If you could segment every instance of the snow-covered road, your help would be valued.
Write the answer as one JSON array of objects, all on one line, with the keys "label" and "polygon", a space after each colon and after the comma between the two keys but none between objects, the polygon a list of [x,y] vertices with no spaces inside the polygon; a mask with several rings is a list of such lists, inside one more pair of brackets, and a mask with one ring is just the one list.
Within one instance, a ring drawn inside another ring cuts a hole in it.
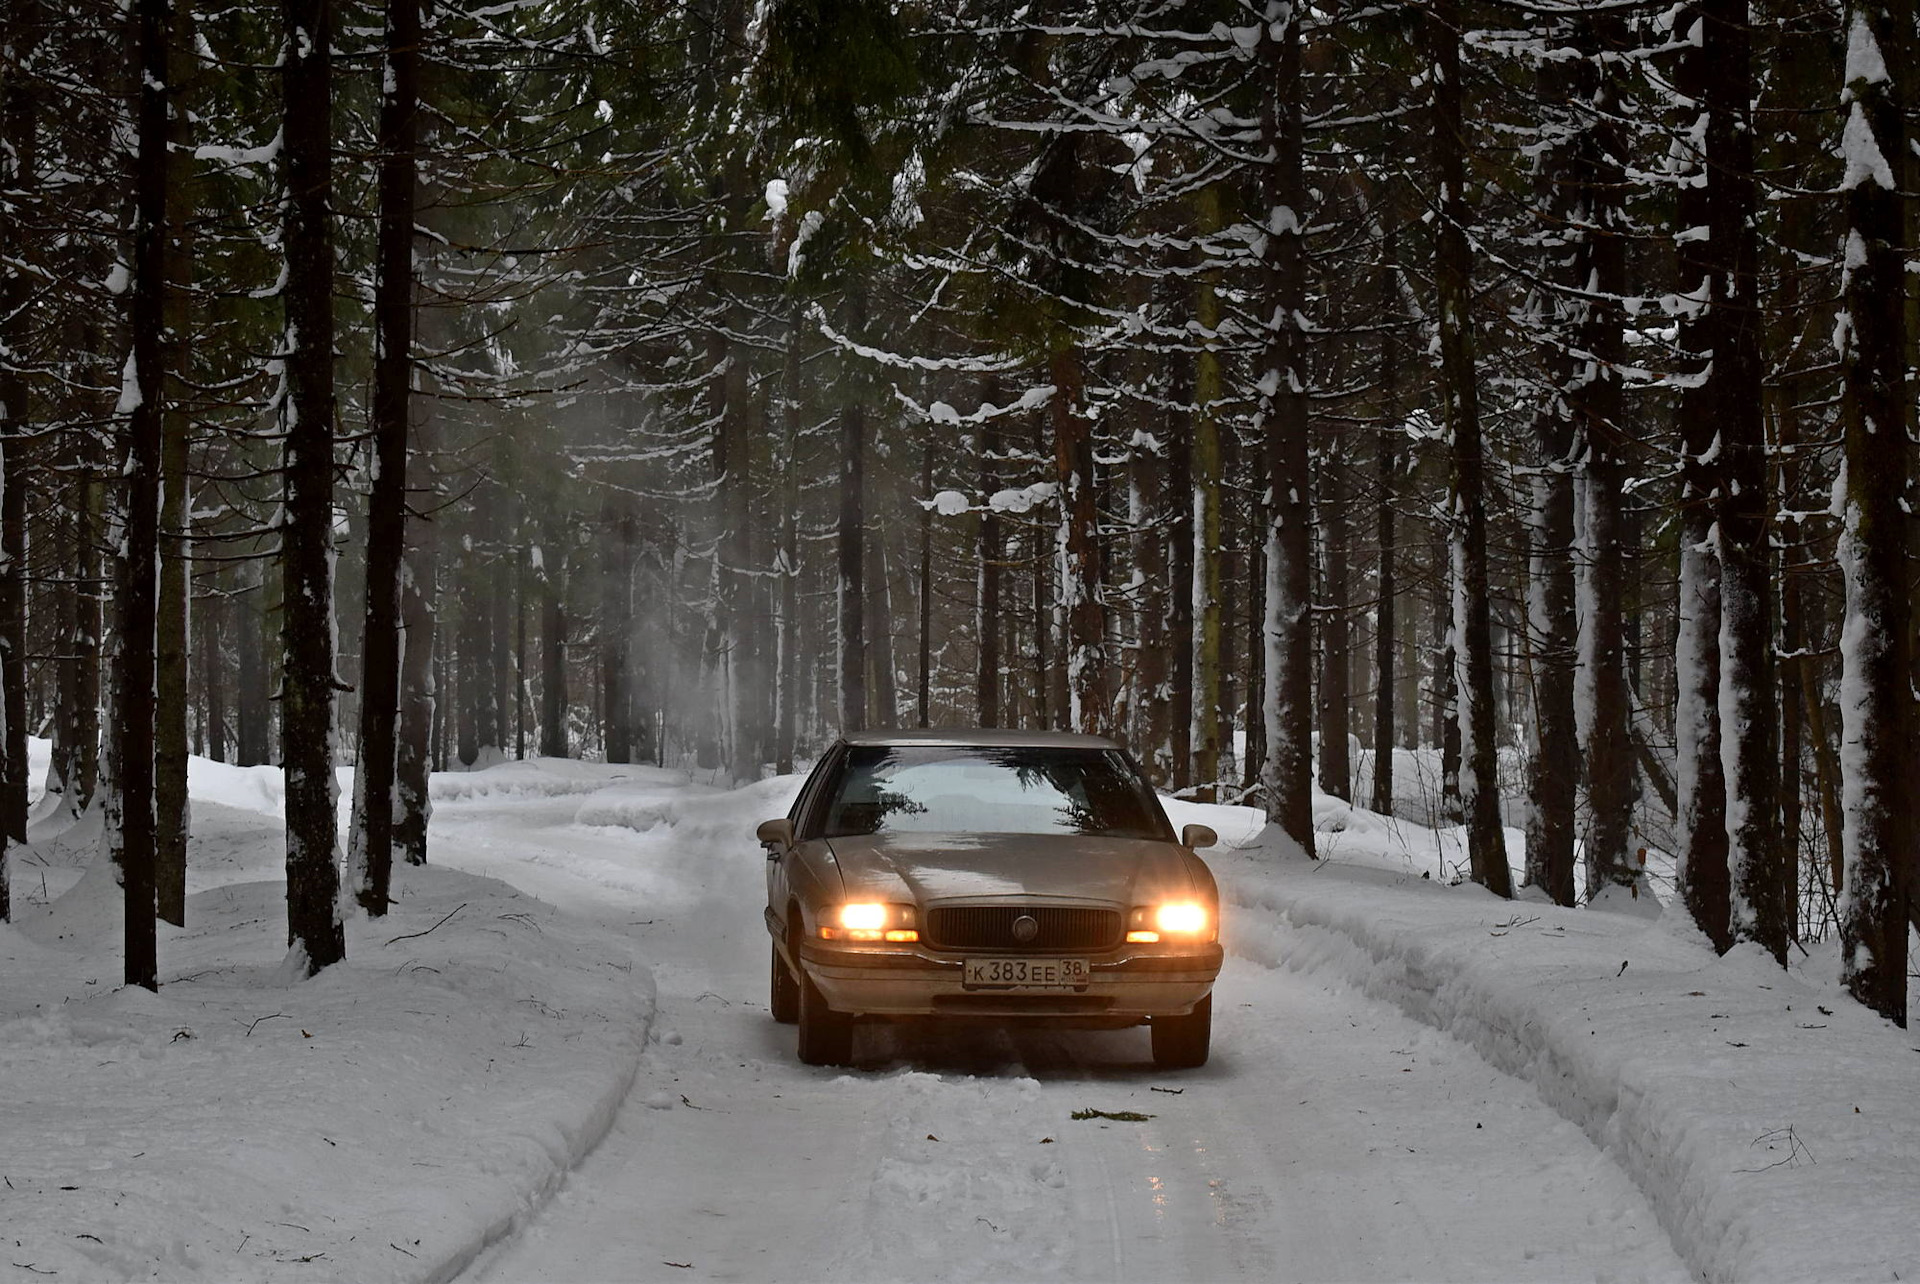
[{"label": "snow-covered road", "polygon": [[[632,933],[659,986],[659,1013],[637,1086],[606,1139],[527,1227],[469,1272],[475,1281],[730,1280],[1683,1280],[1689,1277],[1648,1204],[1622,1172],[1529,1087],[1495,1070],[1464,1045],[1318,973],[1291,973],[1232,956],[1217,988],[1214,1060],[1202,1071],[1167,1075],[1151,1067],[1145,1030],[1094,1033],[860,1029],[855,1073],[802,1068],[792,1054],[792,1032],[767,1016],[761,856],[748,837],[754,821],[785,810],[787,783],[740,793],[703,792],[642,767],[628,779],[560,797],[477,797],[443,804],[435,820],[439,861],[505,879],[566,909]],[[1145,1123],[1071,1119],[1081,1108],[1152,1115]]]}]

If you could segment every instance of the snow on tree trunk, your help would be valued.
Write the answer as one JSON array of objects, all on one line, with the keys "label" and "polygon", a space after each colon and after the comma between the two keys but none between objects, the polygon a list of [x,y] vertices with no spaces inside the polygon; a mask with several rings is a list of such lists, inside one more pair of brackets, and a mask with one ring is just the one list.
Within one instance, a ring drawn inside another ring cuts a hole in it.
[{"label": "snow on tree trunk", "polygon": [[415,222],[421,20],[418,0],[388,0],[386,8],[385,72],[379,119],[377,270],[373,308],[376,332],[371,423],[374,440],[367,540],[366,600],[354,807],[350,829],[346,890],[370,916],[384,916],[388,904],[392,859],[396,731],[400,700],[401,627],[401,578],[404,555],[408,436],[411,397],[414,296],[413,242]]},{"label": "snow on tree trunk", "polygon": [[1904,88],[1894,77],[1908,73],[1915,14],[1911,0],[1850,4],[1842,157],[1847,232],[1842,248],[1842,308],[1836,328],[1844,379],[1844,467],[1834,491],[1843,524],[1839,552],[1847,583],[1842,638],[1841,736],[1845,881],[1839,909],[1843,981],[1856,999],[1903,1027],[1906,1023],[1907,962],[1913,850],[1914,730],[1912,622],[1906,549],[1910,516],[1902,507],[1913,469],[1907,422],[1903,201],[1889,160],[1907,155]]},{"label": "snow on tree trunk", "polygon": [[115,843],[125,896],[124,937],[126,983],[157,990],[154,773],[156,609],[162,436],[166,394],[164,352],[169,93],[166,86],[170,17],[168,0],[142,0],[133,17],[140,82],[134,173],[135,222],[129,322],[134,345],[125,366],[117,413],[124,416],[121,523],[116,544],[116,658],[111,702],[113,723],[109,808],[118,813]]},{"label": "snow on tree trunk", "polygon": [[[16,235],[27,215],[25,195],[36,181],[36,101],[22,74],[0,75],[0,191],[18,195],[0,204],[0,921],[8,916],[5,851],[9,841],[25,841],[28,811],[27,716],[27,570],[28,433],[30,429],[27,382],[21,367],[34,319],[24,237]],[[18,67],[32,55],[42,32],[35,7],[12,5],[1,33]]]},{"label": "snow on tree trunk", "polygon": [[[864,487],[867,410],[850,384],[851,374],[843,369],[840,417],[839,501],[837,534],[838,570],[837,593],[841,731],[860,731],[868,725],[867,652],[864,613],[865,578],[864,569]],[[864,300],[859,286],[849,289],[850,331],[857,335],[865,329]]]},{"label": "snow on tree trunk", "polygon": [[[1203,338],[1195,363],[1191,485],[1192,585],[1191,589],[1193,680],[1190,741],[1195,799],[1212,802],[1220,771],[1219,712],[1221,701],[1222,586],[1221,433],[1219,404],[1224,394],[1221,357],[1213,337],[1220,325],[1217,268],[1202,270],[1194,287],[1194,320]],[[1204,237],[1218,232],[1221,224],[1221,193],[1210,185],[1196,194],[1196,230]]]},{"label": "snow on tree trunk", "polygon": [[1353,629],[1350,611],[1348,498],[1343,459],[1346,448],[1339,427],[1330,424],[1324,431],[1319,474],[1321,481],[1319,528],[1322,534],[1325,609],[1315,610],[1321,660],[1317,697],[1319,782],[1322,792],[1349,801],[1353,798],[1351,752],[1351,653]]},{"label": "snow on tree trunk", "polygon": [[1722,479],[1721,406],[1715,384],[1715,345],[1722,333],[1714,302],[1725,297],[1728,247],[1709,236],[1715,212],[1714,186],[1725,179],[1709,170],[1708,137],[1714,126],[1709,95],[1724,104],[1725,89],[1715,95],[1713,57],[1721,37],[1718,21],[1707,21],[1707,5],[1695,4],[1677,14],[1675,30],[1688,35],[1674,71],[1675,87],[1689,115],[1675,159],[1684,179],[1677,198],[1678,215],[1676,300],[1680,303],[1678,380],[1681,390],[1677,409],[1681,440],[1679,627],[1676,649],[1676,730],[1680,892],[1700,929],[1723,951],[1731,944],[1726,783],[1720,707],[1722,571],[1716,517]]},{"label": "snow on tree trunk", "polygon": [[[1000,514],[989,504],[982,509],[978,523],[976,609],[976,716],[980,727],[1001,726],[1001,659],[1002,565],[1006,556]],[[1000,432],[993,417],[1001,394],[997,381],[989,380],[982,390],[983,412],[988,415],[977,438],[978,484],[982,497],[992,496],[999,488],[995,460],[1000,451]]]},{"label": "snow on tree trunk", "polygon": [[1433,71],[1433,160],[1439,222],[1435,263],[1443,419],[1451,461],[1449,512],[1453,598],[1452,641],[1455,659],[1461,745],[1460,789],[1472,878],[1503,897],[1511,895],[1511,879],[1501,826],[1492,662],[1483,459],[1472,320],[1471,251],[1468,240],[1458,3],[1454,0],[1435,0],[1422,23]]},{"label": "snow on tree trunk", "polygon": [[[437,712],[436,657],[438,582],[438,536],[432,522],[421,522],[404,549],[400,577],[401,638],[399,716],[395,760],[395,786],[398,811],[392,839],[409,865],[426,864],[431,806],[429,787]],[[413,430],[417,446],[409,465],[409,489],[423,509],[431,511],[436,488],[432,470],[433,420],[428,416]]]},{"label": "snow on tree trunk", "polygon": [[1570,556],[1574,535],[1574,499],[1570,460],[1575,444],[1574,423],[1558,389],[1548,389],[1534,419],[1534,467],[1528,607],[1529,646],[1534,680],[1526,835],[1525,884],[1543,889],[1558,905],[1574,904],[1575,805],[1578,762],[1575,717],[1575,654],[1578,638],[1573,565]]},{"label": "snow on tree trunk", "polygon": [[1757,310],[1746,304],[1756,292],[1758,251],[1754,226],[1751,41],[1746,0],[1712,0],[1703,6],[1706,55],[1710,69],[1706,99],[1709,237],[1714,284],[1709,315],[1713,344],[1709,384],[1720,437],[1720,499],[1716,516],[1721,585],[1719,704],[1727,801],[1730,936],[1757,943],[1785,964],[1789,918],[1777,820],[1777,714],[1772,681],[1772,596],[1768,574],[1769,489],[1762,412],[1764,393]]},{"label": "snow on tree trunk", "polygon": [[333,241],[330,224],[332,141],[331,0],[284,0],[284,157],[287,192],[283,241],[286,263],[285,391],[281,399],[284,440],[284,513],[280,535],[285,590],[283,603],[282,762],[285,779],[286,859],[290,957],[301,974],[312,975],[345,957],[344,932],[337,899],[340,885],[335,809],[335,651],[333,509],[335,393],[333,383]]},{"label": "snow on tree trunk", "polygon": [[1260,173],[1264,242],[1259,304],[1253,310],[1263,323],[1257,379],[1256,434],[1262,445],[1265,478],[1263,714],[1267,752],[1261,782],[1270,820],[1310,856],[1315,854],[1311,793],[1312,777],[1311,496],[1305,338],[1307,189],[1305,181],[1301,91],[1300,8],[1286,3],[1262,29],[1257,53],[1267,88],[1260,105],[1260,132],[1267,160]]},{"label": "snow on tree trunk", "polygon": [[1053,431],[1053,458],[1060,499],[1058,600],[1067,625],[1066,650],[1069,708],[1068,725],[1075,731],[1105,735],[1111,731],[1105,640],[1104,609],[1097,581],[1097,513],[1091,428],[1082,405],[1081,354],[1070,345],[1057,351],[1049,362],[1054,391],[1049,407]]}]

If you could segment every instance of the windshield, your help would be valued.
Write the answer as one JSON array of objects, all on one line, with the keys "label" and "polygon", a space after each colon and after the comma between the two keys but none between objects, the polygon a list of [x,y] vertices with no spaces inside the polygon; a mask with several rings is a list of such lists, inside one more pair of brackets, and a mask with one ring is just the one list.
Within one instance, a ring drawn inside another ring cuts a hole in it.
[{"label": "windshield", "polygon": [[1170,835],[1158,802],[1121,753],[1115,750],[1038,747],[945,747],[917,746],[855,746],[846,753],[828,808],[823,837],[837,837],[898,833],[985,833],[1092,835],[1160,840]]}]

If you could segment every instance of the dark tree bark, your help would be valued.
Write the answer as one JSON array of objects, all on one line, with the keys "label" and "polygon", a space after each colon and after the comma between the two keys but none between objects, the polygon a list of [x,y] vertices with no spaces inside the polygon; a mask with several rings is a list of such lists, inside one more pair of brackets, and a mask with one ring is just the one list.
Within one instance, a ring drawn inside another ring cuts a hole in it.
[{"label": "dark tree bark", "polygon": [[283,0],[285,52],[282,71],[284,125],[286,305],[284,428],[284,514],[281,543],[284,589],[282,642],[285,658],[281,688],[282,756],[285,784],[289,942],[309,976],[344,958],[345,946],[340,909],[334,773],[334,617],[332,551],[335,394],[333,384],[333,244],[330,207],[332,161],[331,0]]},{"label": "dark tree bark", "polygon": [[1525,885],[1541,887],[1558,905],[1574,904],[1575,815],[1578,754],[1574,701],[1575,653],[1578,638],[1572,555],[1574,532],[1574,499],[1571,471],[1576,432],[1570,412],[1557,389],[1549,391],[1533,422],[1535,467],[1530,580],[1531,663],[1534,676],[1532,742],[1529,771]]},{"label": "dark tree bark", "polygon": [[[1679,402],[1682,442],[1676,728],[1680,844],[1679,889],[1694,919],[1719,950],[1731,945],[1726,792],[1720,720],[1722,569],[1713,535],[1721,478],[1717,461],[1721,407],[1712,374],[1725,309],[1713,305],[1726,299],[1729,246],[1694,237],[1680,244],[1678,293],[1698,299],[1704,306],[1681,319],[1680,340],[1687,383]],[[1703,44],[1684,48],[1675,69],[1675,87],[1711,117],[1715,61],[1728,35],[1718,14],[1708,21],[1707,5],[1695,4],[1677,15],[1678,30],[1703,24]],[[1678,196],[1680,227],[1711,227],[1716,213],[1712,188],[1725,180],[1711,171],[1709,155],[1689,158],[1704,183],[1683,185]]]},{"label": "dark tree bark", "polygon": [[1105,648],[1105,613],[1099,590],[1097,563],[1097,514],[1091,425],[1082,406],[1082,357],[1077,348],[1066,347],[1055,353],[1048,366],[1055,392],[1049,409],[1053,433],[1052,450],[1063,526],[1060,607],[1066,622],[1066,662],[1069,707],[1068,726],[1078,732],[1109,735],[1111,714]]},{"label": "dark tree bark", "polygon": [[[1213,338],[1221,324],[1217,267],[1202,271],[1195,279],[1193,295],[1194,320],[1203,343],[1194,364],[1193,398],[1195,405],[1190,432],[1192,540],[1192,769],[1195,800],[1214,802],[1221,754],[1218,712],[1222,705],[1222,467],[1220,405],[1225,393],[1221,354]],[[1203,237],[1217,232],[1222,225],[1221,192],[1211,185],[1196,193],[1196,229]]]},{"label": "dark tree bark", "polygon": [[[34,318],[29,304],[32,285],[22,267],[26,248],[14,234],[26,214],[24,208],[0,209],[0,347],[10,356],[0,359],[0,921],[9,917],[5,851],[9,841],[25,841],[28,809],[27,722],[27,522],[29,402],[27,384],[15,354],[25,354]],[[22,74],[0,76],[0,187],[10,194],[7,205],[23,204],[36,178],[36,102]],[[42,21],[38,0],[13,0],[0,10],[0,40],[10,45],[13,60],[24,63],[40,41]]]},{"label": "dark tree bark", "polygon": [[[1375,647],[1375,690],[1371,807],[1378,814],[1393,815],[1396,730],[1396,690],[1398,603],[1396,504],[1398,499],[1401,446],[1400,402],[1401,356],[1399,338],[1389,330],[1380,336],[1379,376],[1382,409],[1380,429],[1376,442],[1376,465],[1378,566]],[[1383,270],[1380,314],[1383,320],[1392,316],[1399,301],[1396,229],[1388,228],[1383,238]]]},{"label": "dark tree bark", "polygon": [[[1575,695],[1576,672],[1584,672],[1588,695],[1586,751],[1592,774],[1588,867],[1625,868],[1624,841],[1631,814],[1631,754],[1621,656],[1619,511],[1616,434],[1620,318],[1607,300],[1624,286],[1617,220],[1619,139],[1612,123],[1617,106],[1598,17],[1580,15],[1570,33],[1583,58],[1543,75],[1542,96],[1564,93],[1570,75],[1568,138],[1544,163],[1546,230],[1560,248],[1557,292],[1551,304],[1565,340],[1550,367],[1554,383],[1535,421],[1535,503],[1531,579],[1535,689],[1526,882],[1542,887],[1560,905],[1574,904],[1575,787],[1581,766]],[[1575,566],[1575,475],[1585,472],[1586,556]],[[1583,632],[1576,614],[1575,572],[1586,577],[1588,615]],[[1600,885],[1589,872],[1588,891]]]},{"label": "dark tree bark", "polygon": [[156,616],[162,436],[166,405],[165,359],[169,74],[167,63],[171,18],[170,0],[141,0],[135,14],[139,74],[133,278],[129,320],[133,338],[132,366],[118,408],[127,414],[122,482],[124,527],[118,556],[112,783],[119,809],[117,852],[125,896],[125,983],[158,990],[155,903],[156,846],[154,780]]},{"label": "dark tree bark", "polygon": [[[395,755],[395,787],[399,813],[394,822],[393,840],[408,865],[426,864],[431,807],[429,781],[435,760],[435,728],[438,723],[437,670],[438,535],[431,519],[417,520],[415,534],[405,541],[400,586],[401,637],[399,715]],[[436,489],[432,473],[432,421],[430,416],[413,430],[418,447],[407,464],[410,492],[425,497],[420,509],[430,512]]]},{"label": "dark tree bark", "polygon": [[[1001,726],[1001,646],[1002,579],[1005,556],[1005,538],[999,513],[988,504],[980,513],[978,531],[978,576],[976,626],[977,643],[976,686],[976,712],[981,727]],[[1001,434],[994,418],[983,422],[978,440],[979,487],[983,504],[999,489],[995,459],[1001,449]],[[984,401],[992,407],[1000,395],[998,381],[990,381],[983,390]]]},{"label": "dark tree bark", "polygon": [[1585,531],[1580,569],[1588,618],[1582,624],[1579,668],[1590,701],[1582,749],[1590,817],[1584,845],[1587,895],[1610,883],[1630,882],[1634,876],[1628,850],[1636,790],[1626,643],[1627,532],[1621,510],[1627,481],[1620,368],[1625,356],[1620,308],[1610,301],[1627,293],[1627,264],[1621,205],[1625,186],[1616,63],[1595,63],[1625,42],[1618,16],[1582,16],[1575,30],[1590,58],[1582,64],[1593,106],[1575,154],[1587,196],[1581,287],[1593,284],[1577,342],[1590,359],[1591,376],[1572,387],[1569,400],[1578,428]]},{"label": "dark tree bark", "polygon": [[[1054,596],[1052,590],[1052,573],[1056,563],[1053,535],[1043,518],[1035,517],[1026,522],[1025,549],[1031,572],[1031,602],[1033,615],[1034,703],[1032,725],[1040,729],[1062,729],[1065,677],[1064,670],[1052,662],[1054,647]],[[1048,452],[1046,417],[1036,413],[1031,420],[1032,459],[1044,459]]]},{"label": "dark tree bark", "polygon": [[777,773],[790,774],[794,771],[801,676],[799,571],[799,454],[802,442],[802,330],[797,313],[789,320],[781,386],[781,426],[785,442],[786,466],[782,471],[779,539],[777,624],[775,761]]},{"label": "dark tree bark", "polygon": [[235,644],[238,666],[235,761],[240,766],[262,766],[270,761],[270,707],[267,702],[270,690],[265,619],[269,610],[269,575],[265,559],[253,562],[248,584],[241,590]]},{"label": "dark tree bark", "polygon": [[1193,672],[1193,595],[1191,588],[1195,570],[1193,504],[1194,441],[1191,420],[1181,407],[1192,397],[1192,385],[1181,377],[1187,367],[1178,362],[1165,422],[1169,443],[1167,490],[1170,520],[1168,527],[1168,633],[1170,656],[1167,707],[1169,783],[1176,793],[1192,785],[1192,727],[1194,707]]},{"label": "dark tree bark", "polygon": [[1439,190],[1437,248],[1435,259],[1443,420],[1450,447],[1451,472],[1448,502],[1452,529],[1453,643],[1456,649],[1461,747],[1460,791],[1472,878],[1500,896],[1511,896],[1510,875],[1500,818],[1487,557],[1484,469],[1472,317],[1471,252],[1466,233],[1465,153],[1458,0],[1435,0],[1423,23],[1433,74],[1433,175]]},{"label": "dark tree bark", "polygon": [[1850,4],[1849,68],[1884,66],[1886,79],[1859,75],[1847,86],[1844,193],[1847,224],[1842,361],[1845,401],[1845,491],[1840,555],[1846,574],[1846,622],[1843,631],[1842,775],[1848,786],[1844,816],[1845,886],[1840,907],[1843,981],[1857,1000],[1904,1028],[1907,1021],[1907,967],[1913,848],[1914,734],[1912,613],[1906,552],[1909,516],[1901,510],[1913,468],[1907,423],[1903,199],[1895,179],[1907,154],[1906,91],[1915,15],[1911,0],[1857,0]]},{"label": "dark tree bark", "polygon": [[1319,779],[1322,792],[1351,802],[1353,797],[1350,743],[1352,639],[1350,576],[1350,537],[1341,435],[1337,429],[1326,433],[1326,453],[1322,461],[1321,527],[1324,547],[1325,610],[1316,614],[1320,635],[1320,679],[1318,692],[1319,752]]},{"label": "dark tree bark", "polygon": [[1263,24],[1258,55],[1266,77],[1259,126],[1267,162],[1260,171],[1267,237],[1263,253],[1261,314],[1265,317],[1256,427],[1263,444],[1267,501],[1264,559],[1265,645],[1263,709],[1266,726],[1266,763],[1262,781],[1269,818],[1309,856],[1315,855],[1311,794],[1312,762],[1311,501],[1306,339],[1298,324],[1307,303],[1304,222],[1307,216],[1301,79],[1301,8],[1289,5],[1283,22]]},{"label": "dark tree bark", "polygon": [[376,335],[372,397],[373,475],[368,507],[366,597],[355,804],[348,860],[350,890],[362,909],[375,918],[384,915],[388,906],[392,863],[393,800],[402,641],[400,603],[405,538],[408,436],[411,400],[414,279],[412,256],[416,201],[421,28],[419,0],[387,0],[385,70],[378,129],[378,209],[376,277],[373,316]]},{"label": "dark tree bark", "polygon": [[922,729],[929,726],[933,673],[931,637],[933,581],[933,558],[932,553],[933,511],[925,505],[933,493],[933,443],[930,437],[922,443],[921,476],[921,497],[923,504],[919,512],[918,633],[916,725]]},{"label": "dark tree bark", "polygon": [[1720,650],[1723,773],[1726,783],[1730,916],[1727,930],[1734,941],[1755,941],[1785,965],[1790,914],[1777,821],[1777,708],[1773,683],[1767,458],[1763,419],[1764,379],[1758,310],[1748,304],[1759,285],[1752,119],[1753,74],[1748,4],[1743,0],[1706,0],[1703,55],[1710,67],[1705,106],[1710,235],[1703,247],[1703,263],[1713,275],[1709,319],[1713,339],[1710,387],[1719,443],[1720,495],[1716,519],[1722,575]]},{"label": "dark tree bark", "polygon": [[221,655],[228,614],[227,585],[228,577],[224,568],[215,574],[203,598],[196,638],[200,653],[202,690],[206,704],[206,754],[213,761],[226,763],[228,755],[225,666]]},{"label": "dark tree bark", "polygon": [[541,707],[539,752],[542,756],[563,758],[569,755],[567,718],[569,705],[567,662],[568,632],[563,555],[550,547],[543,550],[543,561],[537,572],[542,612],[541,635]]},{"label": "dark tree bark", "polygon": [[[188,791],[189,650],[191,602],[188,461],[192,425],[185,399],[188,389],[183,382],[168,398],[163,425],[156,669],[156,891],[159,917],[173,925],[184,925],[187,844],[190,826]],[[199,60],[194,50],[194,20],[190,6],[176,3],[169,38],[167,79],[172,105],[169,111],[167,209],[165,329],[162,358],[170,384],[186,373],[195,250],[193,225],[198,199],[190,157]]]},{"label": "dark tree bark", "polygon": [[865,580],[865,628],[870,660],[868,687],[870,693],[871,725],[878,729],[895,729],[898,724],[898,693],[892,606],[894,581],[890,564],[887,523],[881,518],[869,533],[869,572]]},{"label": "dark tree bark", "polygon": [[636,520],[627,497],[609,489],[602,510],[602,596],[598,627],[598,653],[601,684],[604,758],[609,763],[633,762],[629,663],[632,631],[632,584],[638,536]]},{"label": "dark tree bark", "polygon": [[[865,628],[865,538],[864,487],[866,436],[866,409],[858,389],[843,386],[840,415],[839,504],[837,521],[840,718],[842,732],[860,731],[868,725],[867,677],[868,649]],[[866,326],[864,292],[856,283],[847,293],[850,333],[863,336]],[[842,372],[843,383],[852,379],[850,372]]]}]

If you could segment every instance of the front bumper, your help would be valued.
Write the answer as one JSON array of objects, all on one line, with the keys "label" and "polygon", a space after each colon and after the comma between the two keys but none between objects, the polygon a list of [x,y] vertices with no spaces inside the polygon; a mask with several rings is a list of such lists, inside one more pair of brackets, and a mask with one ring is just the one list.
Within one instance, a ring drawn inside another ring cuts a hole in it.
[{"label": "front bumper", "polygon": [[799,943],[799,962],[832,1009],[861,1016],[974,1016],[1001,1019],[1077,1017],[1126,1020],[1186,1014],[1210,992],[1223,962],[1223,949],[1217,942],[1176,952],[1164,947],[1125,946],[1102,953],[1074,954],[1088,960],[1090,979],[1086,985],[1069,990],[1015,991],[965,987],[962,980],[965,951],[937,951],[925,946],[879,946],[846,948],[806,939]]}]

